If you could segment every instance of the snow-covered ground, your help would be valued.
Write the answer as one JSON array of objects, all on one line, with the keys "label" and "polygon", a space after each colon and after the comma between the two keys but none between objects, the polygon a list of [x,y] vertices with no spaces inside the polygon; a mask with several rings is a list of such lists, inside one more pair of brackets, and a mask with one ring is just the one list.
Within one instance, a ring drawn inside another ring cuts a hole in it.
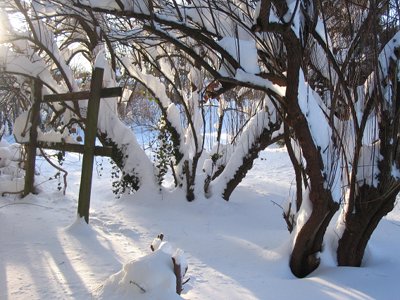
[{"label": "snow-covered ground", "polygon": [[[294,177],[285,148],[272,147],[262,152],[253,169],[233,194],[230,202],[215,198],[207,199],[199,195],[194,202],[188,203],[180,191],[167,191],[142,190],[135,194],[116,199],[112,191],[109,159],[97,158],[97,167],[94,171],[91,205],[90,225],[78,220],[76,215],[80,176],[80,155],[69,154],[63,166],[68,170],[68,188],[65,196],[57,188],[57,180],[47,181],[55,172],[44,160],[38,159],[37,166],[40,173],[36,180],[41,191],[38,195],[30,195],[23,199],[15,195],[0,196],[0,299],[143,299],[180,299],[175,295],[160,295],[149,297],[135,283],[122,286],[122,272],[132,265],[128,263],[151,254],[150,245],[155,237],[162,232],[173,248],[184,249],[189,268],[185,277],[191,279],[185,284],[181,297],[190,300],[223,299],[399,299],[400,289],[398,278],[400,271],[400,211],[398,207],[382,221],[369,243],[364,268],[339,268],[335,266],[334,245],[334,223],[327,235],[321,266],[306,279],[296,279],[287,267],[290,250],[290,237],[283,219],[281,206],[294,191],[291,183]],[[99,177],[100,163],[103,168]]]}]

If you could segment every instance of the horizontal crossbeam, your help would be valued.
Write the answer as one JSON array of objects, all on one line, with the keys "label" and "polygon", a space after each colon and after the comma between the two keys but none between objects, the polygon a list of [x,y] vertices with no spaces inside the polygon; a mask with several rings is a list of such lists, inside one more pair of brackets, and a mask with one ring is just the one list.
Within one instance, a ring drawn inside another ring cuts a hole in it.
[{"label": "horizontal crossbeam", "polygon": [[[90,91],[82,91],[80,92],[74,92],[59,94],[55,94],[47,95],[43,96],[43,98],[42,102],[46,102],[47,103],[51,102],[72,101],[76,101],[85,100],[89,99],[90,95]],[[100,97],[103,98],[118,97],[122,96],[122,88],[120,87],[116,87],[114,88],[102,88],[101,90]]]},{"label": "horizontal crossbeam", "polygon": [[[51,143],[47,142],[39,141],[37,143],[37,147],[45,149],[56,150],[70,152],[79,153],[83,154],[84,152],[84,145],[79,144],[59,143],[60,142],[55,143],[51,142]],[[98,156],[102,156],[111,157],[112,155],[112,147],[95,146],[94,149],[94,155]]]}]

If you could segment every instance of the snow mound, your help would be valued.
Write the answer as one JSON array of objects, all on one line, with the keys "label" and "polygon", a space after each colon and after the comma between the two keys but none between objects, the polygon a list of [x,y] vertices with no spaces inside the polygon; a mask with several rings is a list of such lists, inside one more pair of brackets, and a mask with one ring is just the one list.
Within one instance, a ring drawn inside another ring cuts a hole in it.
[{"label": "snow mound", "polygon": [[21,152],[21,148],[16,144],[9,144],[5,141],[1,140],[0,145],[0,193],[16,193],[22,191],[24,187],[24,171],[21,167],[23,166],[23,161]]},{"label": "snow mound", "polygon": [[152,245],[157,250],[143,257],[134,260],[124,265],[120,271],[110,276],[100,288],[93,295],[95,299],[117,299],[122,300],[126,299],[149,300],[169,300],[184,299],[176,293],[177,285],[177,276],[174,271],[174,261],[181,266],[182,276],[186,272],[187,266],[182,250],[178,249],[172,253],[172,248],[169,243],[157,238],[158,242],[153,241]]}]

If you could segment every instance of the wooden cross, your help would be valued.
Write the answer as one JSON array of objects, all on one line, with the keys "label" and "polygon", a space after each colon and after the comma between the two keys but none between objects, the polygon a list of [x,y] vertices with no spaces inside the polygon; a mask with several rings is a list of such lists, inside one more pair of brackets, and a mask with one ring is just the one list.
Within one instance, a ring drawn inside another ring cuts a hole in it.
[{"label": "wooden cross", "polygon": [[[112,147],[101,147],[95,146],[100,100],[101,98],[118,97],[122,95],[122,88],[102,88],[104,69],[100,68],[95,68],[92,75],[90,91],[76,92],[61,94],[45,95],[42,100],[41,92],[42,88],[42,84],[39,80],[35,80],[33,92],[34,98],[30,119],[32,125],[30,129],[30,139],[27,148],[27,163],[25,181],[24,196],[34,191],[34,175],[36,155],[36,150],[38,147],[42,148],[73,152],[83,153],[81,179],[78,204],[78,215],[84,218],[87,223],[89,223],[89,213],[91,192],[93,165],[95,155],[107,156],[112,157]],[[84,145],[77,144],[55,143],[49,143],[37,141],[37,130],[40,120],[39,115],[41,102],[47,103],[51,102],[74,101],[85,100],[89,99],[88,103],[86,120],[85,121],[85,134]]]}]

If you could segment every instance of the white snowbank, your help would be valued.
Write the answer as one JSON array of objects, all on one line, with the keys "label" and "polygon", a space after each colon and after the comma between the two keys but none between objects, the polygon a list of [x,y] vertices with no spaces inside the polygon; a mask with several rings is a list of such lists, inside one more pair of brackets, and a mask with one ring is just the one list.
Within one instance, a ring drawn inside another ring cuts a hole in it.
[{"label": "white snowbank", "polygon": [[99,299],[117,299],[164,300],[171,300],[182,299],[175,291],[176,278],[172,270],[172,261],[170,256],[162,251],[156,251],[148,255],[132,261],[124,265],[121,271],[113,275],[104,283],[99,292],[95,297]]},{"label": "white snowbank", "polygon": [[122,299],[155,300],[170,300],[183,299],[176,292],[176,276],[174,272],[173,257],[177,264],[181,265],[181,271],[183,276],[185,274],[187,267],[186,259],[184,257],[183,251],[179,249],[173,254],[172,246],[168,243],[159,238],[155,238],[152,243],[152,247],[157,250],[145,256],[131,261],[123,266],[122,270],[115,274],[111,275],[99,289],[95,297],[99,299]]}]

